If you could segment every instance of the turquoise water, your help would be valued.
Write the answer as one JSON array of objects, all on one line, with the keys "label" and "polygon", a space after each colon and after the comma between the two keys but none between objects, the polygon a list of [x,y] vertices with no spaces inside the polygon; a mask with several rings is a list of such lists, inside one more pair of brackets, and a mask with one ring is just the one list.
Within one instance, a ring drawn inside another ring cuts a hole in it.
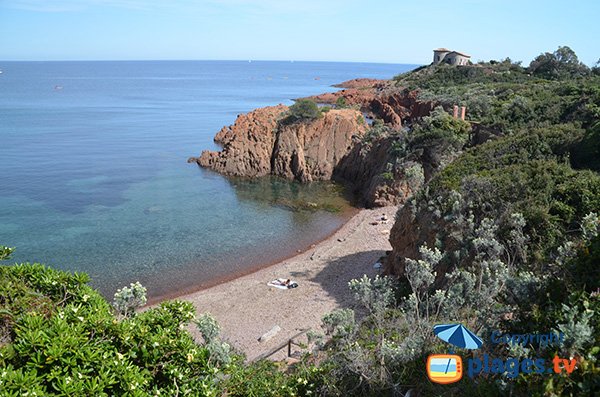
[{"label": "turquoise water", "polygon": [[[151,298],[190,290],[282,258],[331,233],[346,220],[348,204],[341,197],[339,189],[328,184],[299,185],[269,178],[256,181],[229,179],[186,163],[188,156],[197,156],[202,150],[217,148],[211,139],[222,126],[232,124],[238,114],[277,103],[292,104],[291,99],[333,90],[330,85],[355,77],[389,78],[414,66],[408,65],[302,62],[165,61],[159,62],[0,62],[0,216],[0,244],[18,247],[13,261],[39,261],[65,270],[89,272],[93,285],[108,297],[123,285],[138,280],[148,287]],[[305,203],[319,202],[319,208],[336,209],[340,212],[313,209]]]}]

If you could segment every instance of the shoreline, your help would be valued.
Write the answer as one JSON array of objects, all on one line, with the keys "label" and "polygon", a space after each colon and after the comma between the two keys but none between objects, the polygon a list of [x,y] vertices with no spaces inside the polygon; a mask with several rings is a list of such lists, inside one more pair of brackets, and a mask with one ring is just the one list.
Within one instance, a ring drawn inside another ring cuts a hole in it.
[{"label": "shoreline", "polygon": [[[360,209],[336,231],[319,242],[311,244],[307,249],[284,260],[261,267],[244,275],[237,275],[212,286],[207,286],[190,293],[179,293],[176,297],[193,303],[198,315],[207,312],[214,316],[222,328],[221,336],[237,350],[246,354],[247,360],[254,360],[262,354],[285,342],[293,335],[307,328],[320,331],[321,317],[337,308],[354,307],[353,297],[348,288],[348,282],[365,274],[371,277],[379,273],[373,266],[390,248],[389,235],[398,206],[371,209]],[[290,278],[299,284],[298,288],[282,290],[267,286],[268,282],[277,278]],[[259,342],[258,338],[276,326],[282,329],[268,342]],[[278,359],[284,359],[286,354],[282,351],[272,357]],[[374,224],[384,213],[388,221]],[[196,338],[200,337],[195,327],[190,328]],[[158,303],[153,300],[150,305]]]},{"label": "shoreline", "polygon": [[303,254],[330,238],[334,235],[356,216],[363,209],[355,207],[351,207],[342,212],[345,219],[339,226],[332,231],[312,241],[286,253],[281,258],[262,261],[253,264],[242,270],[223,276],[216,277],[206,282],[188,287],[181,288],[174,292],[167,293],[154,296],[148,298],[146,306],[154,306],[164,301],[176,299],[203,291],[232,281],[252,274]]}]

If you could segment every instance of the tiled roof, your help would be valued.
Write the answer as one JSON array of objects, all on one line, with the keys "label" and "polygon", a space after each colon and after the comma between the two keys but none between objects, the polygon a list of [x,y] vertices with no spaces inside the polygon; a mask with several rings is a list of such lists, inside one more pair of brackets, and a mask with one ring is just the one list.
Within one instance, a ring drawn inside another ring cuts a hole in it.
[{"label": "tiled roof", "polygon": [[470,58],[470,55],[465,54],[457,51],[453,51],[451,52],[465,57]]},{"label": "tiled roof", "polygon": [[444,48],[433,49],[434,52],[445,52],[454,53],[458,55],[464,56],[465,57],[470,58],[470,55],[456,51],[452,51],[448,49]]}]

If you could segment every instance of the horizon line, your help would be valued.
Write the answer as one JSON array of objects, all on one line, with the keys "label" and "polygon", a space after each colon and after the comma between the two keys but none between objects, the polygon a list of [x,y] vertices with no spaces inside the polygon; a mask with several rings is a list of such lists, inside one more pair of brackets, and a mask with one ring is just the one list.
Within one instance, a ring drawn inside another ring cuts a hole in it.
[{"label": "horizon line", "polygon": [[408,65],[421,66],[426,64],[418,63],[386,62],[368,61],[343,61],[321,60],[292,60],[270,59],[50,59],[46,60],[32,59],[0,59],[0,62],[183,62],[181,61],[190,62],[244,62],[248,63],[257,62],[284,62],[288,63],[303,62],[334,63],[353,63],[376,64],[403,65]]}]

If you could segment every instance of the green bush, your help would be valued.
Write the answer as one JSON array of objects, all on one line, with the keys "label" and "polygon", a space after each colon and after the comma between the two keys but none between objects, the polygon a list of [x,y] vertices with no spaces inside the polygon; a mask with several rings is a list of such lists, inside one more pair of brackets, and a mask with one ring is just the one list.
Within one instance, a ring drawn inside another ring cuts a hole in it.
[{"label": "green bush", "polygon": [[308,122],[316,119],[322,117],[321,111],[315,102],[311,100],[307,99],[300,99],[290,106],[288,111],[282,121],[285,124],[289,124],[297,122]]},{"label": "green bush", "polygon": [[[116,298],[125,303],[127,316],[122,315],[123,309],[114,308],[99,294],[86,284],[90,278],[84,274],[72,274],[37,264],[22,264],[11,266],[0,266],[0,396],[44,396],[57,395],[80,396],[161,396],[189,395],[194,396],[282,396],[315,395],[326,381],[323,369],[304,363],[285,369],[274,363],[263,361],[245,364],[243,356],[233,353],[228,345],[220,340],[218,323],[207,314],[195,319],[195,309],[190,302],[169,301],[141,312],[131,312],[129,303],[138,303],[140,295],[132,292],[139,289],[136,285],[121,289]],[[186,327],[191,322],[196,323],[204,341],[198,344]]]},{"label": "green bush", "polygon": [[3,325],[10,328],[10,343],[0,347],[0,365],[3,369],[0,381],[4,395],[22,395],[26,392],[39,395],[157,395],[172,395],[176,393],[200,395],[218,395],[213,366],[208,365],[209,353],[204,347],[196,344],[189,333],[181,328],[194,317],[194,307],[188,302],[166,302],[157,307],[119,321],[114,315],[112,308],[99,294],[87,285],[88,276],[53,270],[38,264],[0,267],[2,291],[2,310],[10,312],[10,316],[3,318]]},{"label": "green bush", "polygon": [[443,149],[451,147],[456,150],[460,149],[464,146],[468,139],[471,128],[469,123],[459,119],[454,118],[441,107],[437,107],[432,111],[430,115],[423,118],[414,128],[412,133],[409,138],[411,147],[416,148],[431,149],[433,145]]},{"label": "green bush", "polygon": [[532,74],[549,79],[561,79],[579,77],[590,74],[590,69],[578,60],[577,56],[572,49],[567,46],[562,46],[552,53],[547,52],[536,57],[530,64],[528,69]]},{"label": "green bush", "polygon": [[572,151],[572,161],[575,168],[585,168],[594,170],[600,173],[600,122],[598,122],[588,130],[579,144],[574,147]]},{"label": "green bush", "polygon": [[348,107],[346,99],[342,96],[341,96],[337,98],[336,103],[335,105],[337,109],[343,109]]}]

